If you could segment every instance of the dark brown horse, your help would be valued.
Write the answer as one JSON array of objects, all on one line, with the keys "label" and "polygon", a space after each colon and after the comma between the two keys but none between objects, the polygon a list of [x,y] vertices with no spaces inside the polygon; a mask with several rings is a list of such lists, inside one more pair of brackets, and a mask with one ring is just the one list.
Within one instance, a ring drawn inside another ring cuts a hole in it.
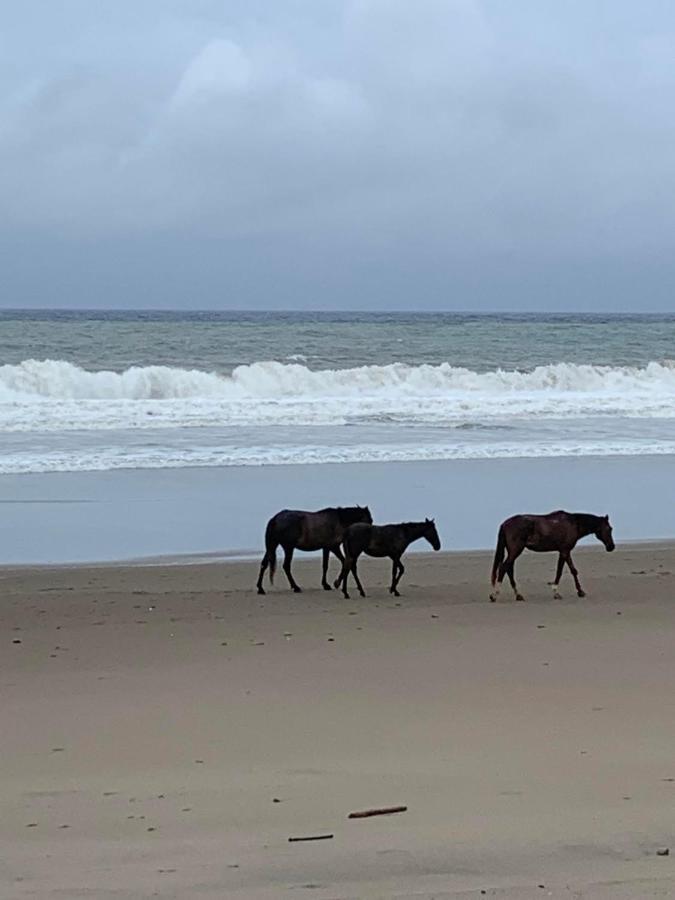
[{"label": "dark brown horse", "polygon": [[411,522],[379,526],[370,524],[354,524],[346,531],[343,543],[345,557],[341,573],[334,586],[342,585],[344,597],[348,599],[347,584],[349,572],[352,571],[360,596],[365,596],[357,571],[357,560],[361,553],[374,557],[387,557],[393,560],[391,585],[389,592],[400,597],[397,586],[405,570],[401,558],[410,543],[424,537],[436,551],[440,549],[440,540],[433,520],[427,519],[423,522]]},{"label": "dark brown horse", "polygon": [[491,579],[493,590],[490,596],[491,601],[497,601],[504,575],[508,576],[517,601],[525,600],[517,588],[514,576],[514,562],[525,549],[540,552],[559,552],[555,580],[551,583],[554,599],[560,599],[558,586],[566,563],[574,579],[578,597],[586,596],[578,579],[578,572],[572,560],[571,552],[580,538],[592,534],[611,552],[615,549],[609,517],[582,513],[570,513],[559,510],[545,515],[516,515],[504,521],[500,526]]},{"label": "dark brown horse", "polygon": [[295,510],[282,510],[269,520],[265,534],[265,554],[261,563],[257,586],[258,594],[264,594],[263,581],[265,570],[269,566],[271,584],[276,570],[276,547],[281,545],[285,554],[283,567],[291,588],[296,592],[302,592],[292,575],[291,566],[294,550],[310,551],[323,550],[323,564],[322,585],[325,590],[331,589],[326,579],[330,552],[334,553],[342,563],[343,557],[340,546],[347,528],[354,523],[372,523],[372,517],[368,507],[348,507],[327,508],[314,512]]}]

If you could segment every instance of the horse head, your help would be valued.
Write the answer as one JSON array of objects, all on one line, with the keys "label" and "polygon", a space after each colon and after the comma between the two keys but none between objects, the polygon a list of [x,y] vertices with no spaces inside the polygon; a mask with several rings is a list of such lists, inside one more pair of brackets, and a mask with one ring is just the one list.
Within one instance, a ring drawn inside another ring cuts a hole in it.
[{"label": "horse head", "polygon": [[355,508],[358,517],[354,520],[357,522],[361,522],[367,524],[373,524],[372,516],[368,506],[360,507],[362,506],[356,506]]},{"label": "horse head", "polygon": [[605,547],[608,552],[615,550],[615,544],[613,538],[612,527],[609,521],[609,515],[604,516],[599,518],[599,527],[594,533],[596,537]]},{"label": "horse head", "polygon": [[425,528],[423,536],[430,544],[435,551],[440,550],[441,544],[434,520],[426,518],[425,521]]}]

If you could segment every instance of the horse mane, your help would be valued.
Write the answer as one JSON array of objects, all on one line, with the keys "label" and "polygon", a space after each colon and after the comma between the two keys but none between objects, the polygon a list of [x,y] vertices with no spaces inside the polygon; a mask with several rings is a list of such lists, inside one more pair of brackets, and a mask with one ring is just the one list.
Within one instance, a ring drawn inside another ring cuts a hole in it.
[{"label": "horse mane", "polygon": [[571,514],[576,523],[583,529],[592,532],[596,531],[601,523],[603,517],[597,515],[585,513],[576,513]]},{"label": "horse mane", "polygon": [[581,528],[589,532],[596,531],[604,517],[593,514],[585,513],[570,513],[565,510],[559,509],[547,514],[548,517],[555,516],[566,516],[570,518]]},{"label": "horse mane", "polygon": [[365,512],[366,507],[357,506],[329,508],[325,509],[320,512],[335,512],[337,515],[340,522],[350,524],[354,518],[360,516]]}]

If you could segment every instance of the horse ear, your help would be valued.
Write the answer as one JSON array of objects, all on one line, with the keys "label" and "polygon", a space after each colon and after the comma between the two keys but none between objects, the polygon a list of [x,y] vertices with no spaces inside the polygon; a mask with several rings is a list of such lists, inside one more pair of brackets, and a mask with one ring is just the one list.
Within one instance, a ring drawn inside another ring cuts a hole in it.
[{"label": "horse ear", "polygon": [[605,521],[609,523],[609,516],[608,514],[604,516]]}]

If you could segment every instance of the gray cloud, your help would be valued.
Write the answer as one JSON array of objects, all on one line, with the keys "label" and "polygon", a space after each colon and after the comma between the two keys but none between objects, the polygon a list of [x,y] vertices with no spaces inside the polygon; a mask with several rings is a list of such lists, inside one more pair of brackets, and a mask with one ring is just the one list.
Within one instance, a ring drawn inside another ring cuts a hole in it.
[{"label": "gray cloud", "polygon": [[667,3],[594,2],[504,4],[498,0],[354,0],[350,2],[218,3],[205,0],[104,4],[78,0],[49,5],[27,0],[12,11],[3,38],[0,74],[0,198],[7,278],[2,305],[103,305],[412,306],[481,307],[669,308],[673,273],[668,259],[675,220],[672,104],[675,84],[675,15]]}]

